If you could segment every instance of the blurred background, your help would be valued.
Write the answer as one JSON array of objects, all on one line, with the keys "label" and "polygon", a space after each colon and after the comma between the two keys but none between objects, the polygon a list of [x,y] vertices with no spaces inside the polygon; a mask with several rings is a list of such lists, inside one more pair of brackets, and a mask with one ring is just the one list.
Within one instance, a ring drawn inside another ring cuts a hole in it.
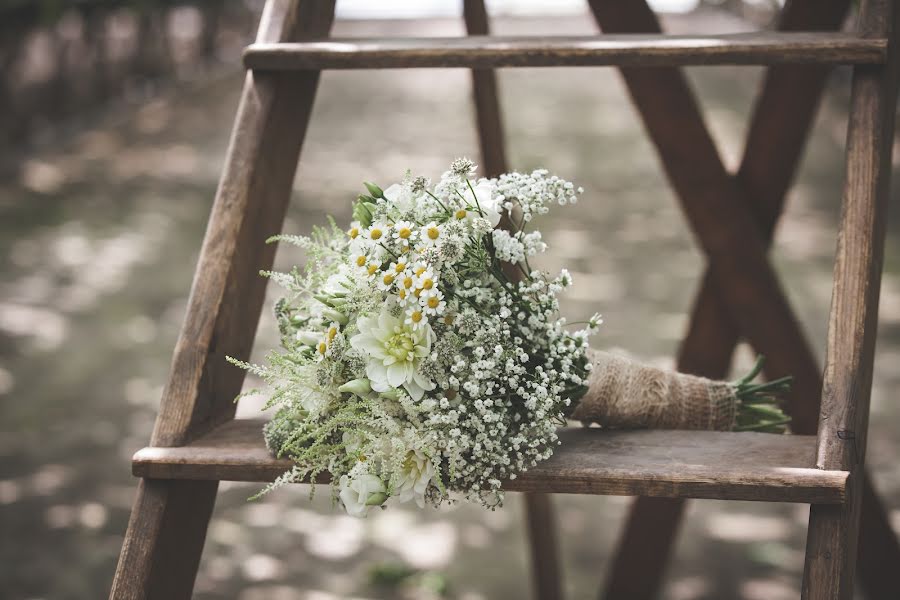
[{"label": "blurred background", "polygon": [[[0,597],[14,599],[106,598],[135,490],[129,457],[149,440],[241,90],[240,51],[254,33],[262,2],[150,0],[80,2],[0,1]],[[499,74],[511,166],[522,170],[542,166],[586,188],[580,204],[551,213],[541,224],[550,247],[544,268],[570,268],[576,281],[563,310],[575,320],[600,310],[606,319],[596,345],[622,347],[649,361],[670,366],[704,264],[616,71],[609,69],[510,69]],[[311,503],[303,486],[283,489],[259,502],[247,502],[257,485],[223,483],[196,584],[197,599],[457,598],[467,600],[526,597],[529,585],[521,499],[511,493],[504,508],[492,513],[468,505],[438,510],[395,509],[359,521],[330,506],[326,493]],[[436,178],[457,155],[478,156],[468,74],[465,70],[334,72],[324,74],[298,173],[286,232],[304,233],[331,213],[344,220],[363,179],[390,185],[408,169]],[[695,501],[691,504],[665,584],[664,598],[775,600],[799,597],[808,510],[806,506]],[[800,318],[822,359],[842,177],[849,75],[840,69],[832,76],[772,254]],[[869,462],[896,527],[900,530],[900,409],[895,394],[900,379],[900,211],[891,211],[874,383]],[[593,598],[607,570],[630,498],[559,496],[557,502],[568,597]],[[460,1],[371,2],[339,0],[335,35],[462,35]],[[740,159],[747,119],[762,72],[756,68],[698,68],[688,72],[720,149],[730,167]],[[777,2],[656,0],[670,32],[733,32],[771,26]],[[597,30],[584,2],[487,2],[497,34],[591,34]],[[277,342],[269,306],[264,312],[255,359]],[[301,260],[284,248],[277,258],[281,267]],[[241,415],[255,415],[260,403],[251,400],[238,407]],[[750,351],[742,347],[736,370],[751,363]]]}]

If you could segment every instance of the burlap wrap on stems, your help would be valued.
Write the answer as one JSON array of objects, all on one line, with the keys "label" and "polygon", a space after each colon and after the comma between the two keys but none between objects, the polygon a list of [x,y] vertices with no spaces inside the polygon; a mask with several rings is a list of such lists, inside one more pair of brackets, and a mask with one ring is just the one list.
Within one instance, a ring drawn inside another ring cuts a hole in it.
[{"label": "burlap wrap on stems", "polygon": [[589,377],[588,390],[569,414],[569,418],[587,423],[596,423],[604,427],[708,430],[731,431],[735,425],[738,403],[734,388],[728,383],[651,367],[605,352],[590,350],[589,354],[593,367]]}]

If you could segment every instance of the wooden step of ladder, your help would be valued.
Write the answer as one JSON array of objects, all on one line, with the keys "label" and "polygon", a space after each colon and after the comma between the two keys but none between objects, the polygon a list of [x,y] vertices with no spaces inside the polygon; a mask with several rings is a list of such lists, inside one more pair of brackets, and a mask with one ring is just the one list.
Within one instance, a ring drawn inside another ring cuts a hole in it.
[{"label": "wooden step of ladder", "polygon": [[[849,472],[817,469],[815,465],[815,437],[795,435],[776,436],[760,433],[676,431],[613,431],[600,433],[597,429],[579,427],[559,430],[561,445],[552,456],[513,480],[504,482],[503,489],[515,492],[532,492],[684,498],[700,498],[819,504],[840,504],[845,501]],[[133,475],[141,478],[270,482],[292,468],[291,460],[274,458],[267,449],[261,434],[264,421],[259,419],[234,419],[184,446],[174,447],[146,447],[133,456]],[[324,475],[317,483],[331,481]]]},{"label": "wooden step of ladder", "polygon": [[[898,65],[898,10],[890,0],[865,0],[857,33],[802,31],[806,21],[815,29],[835,28],[849,0],[793,0],[786,9],[785,31],[732,35],[662,36],[651,9],[641,0],[591,0],[591,7],[606,34],[575,37],[490,37],[482,0],[464,0],[468,38],[327,39],[333,16],[333,1],[267,0],[257,39],[244,53],[248,73],[225,167],[202,250],[184,324],[150,446],[135,454],[132,470],[141,480],[111,594],[112,599],[189,598],[219,480],[270,481],[291,465],[266,453],[258,420],[234,420],[233,398],[240,390],[245,372],[225,364],[224,356],[248,357],[264,296],[264,283],[256,273],[271,266],[275,248],[262,242],[280,230],[321,69],[461,67],[472,68],[481,147],[488,176],[506,171],[493,67],[619,66],[710,265],[680,366],[687,371],[723,377],[740,334],[770,357],[769,377],[788,372],[798,375],[797,397],[790,407],[799,435],[777,437],[748,433],[562,430],[563,446],[548,460],[506,486],[525,492],[537,596],[543,600],[561,598],[560,570],[548,493],[637,494],[662,513],[646,520],[666,534],[637,572],[626,564],[609,580],[608,597],[648,599],[656,595],[665,553],[684,498],[710,498],[808,503],[812,506],[802,593],[806,599],[851,598],[859,517],[878,543],[867,550],[863,583],[879,597],[899,589],[900,550],[863,470]],[[841,64],[854,66],[844,208],[835,271],[835,288],[820,416],[821,373],[764,254],[827,67]],[[778,183],[770,190],[743,169],[734,178],[723,167],[684,78],[674,66],[779,64],[761,100],[768,113],[783,115],[783,127],[764,129],[769,137],[791,139],[771,155],[790,159],[770,166]],[[777,104],[767,94],[772,80],[786,101]],[[750,203],[758,196],[773,206],[758,211]],[[789,93],[795,81],[813,86],[814,93],[801,86]],[[703,342],[716,350],[703,356]],[[626,546],[625,558],[633,557],[634,547]]]},{"label": "wooden step of ladder", "polygon": [[822,32],[760,32],[723,35],[650,35],[628,34],[569,37],[556,36],[512,37],[478,36],[433,38],[336,38],[298,43],[252,44],[244,51],[244,64],[248,69],[269,71],[347,69],[550,67],[577,66],[616,66],[641,67],[709,65],[838,64],[884,64],[887,54],[887,39],[883,37],[863,37],[853,34]]}]

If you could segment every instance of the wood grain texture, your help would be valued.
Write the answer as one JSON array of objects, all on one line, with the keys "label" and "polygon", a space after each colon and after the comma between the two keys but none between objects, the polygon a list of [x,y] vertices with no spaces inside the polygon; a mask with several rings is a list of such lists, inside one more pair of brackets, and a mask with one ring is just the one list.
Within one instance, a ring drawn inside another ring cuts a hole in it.
[{"label": "wood grain texture", "polygon": [[559,545],[557,537],[557,520],[553,498],[549,493],[524,493],[526,526],[528,531],[529,553],[533,583],[533,597],[537,600],[559,600],[563,599],[562,566],[559,554]]},{"label": "wood grain texture", "polygon": [[[508,170],[501,113],[498,97],[497,75],[491,69],[473,69],[471,72],[473,84],[473,98],[474,102],[482,171],[486,177],[496,177]],[[487,35],[489,31],[488,19],[483,0],[464,0],[463,7],[464,19],[468,35]]]},{"label": "wood grain texture", "polygon": [[289,44],[253,44],[244,51],[244,64],[248,69],[263,70],[424,68],[467,68],[594,66],[656,67],[663,66],[779,64],[879,64],[885,61],[887,41],[880,38],[861,38],[850,34],[827,32],[756,32],[722,35],[605,34],[601,36],[555,36],[537,37],[481,36],[433,38],[335,38],[331,40]]},{"label": "wood grain texture", "polygon": [[[826,66],[780,65],[768,69],[754,107],[736,183],[743,192],[738,200],[748,204],[765,241],[769,245],[808,134],[829,70]],[[637,498],[633,504],[611,565],[602,598],[650,599],[658,597],[664,572],[673,547],[686,503],[679,499]],[[740,333],[716,287],[711,271],[707,269],[692,310],[688,331],[679,349],[677,365],[680,371],[717,379],[727,376]],[[842,25],[850,0],[789,0],[779,17],[778,30],[834,30]],[[804,344],[806,355],[796,355],[795,360],[806,364],[798,372],[816,375],[814,380],[794,391],[793,398],[793,431],[810,435],[816,432],[821,383],[817,362],[808,344]],[[615,14],[604,12],[595,13],[601,26],[620,31],[656,30],[658,24],[648,8],[636,2],[616,7]],[[873,528],[869,537],[881,541],[874,553],[882,557],[900,556],[900,551],[891,532]],[[869,487],[872,510],[881,510],[872,520],[881,522],[886,514]],[[794,365],[774,365],[782,372],[793,372]],[[873,580],[874,574],[863,581]]]},{"label": "wood grain texture", "polygon": [[[659,154],[662,165],[700,246],[708,258],[710,271],[731,318],[757,351],[769,359],[768,377],[790,375],[795,377],[794,397],[816,391],[820,370],[816,363],[804,359],[813,355],[775,274],[766,257],[765,245],[749,208],[749,199],[742,200],[742,191],[721,161],[718,151],[705,125],[701,111],[682,72],[675,68],[634,69],[622,68],[622,74],[632,99]],[[605,28],[632,27],[634,19],[658,31],[659,25],[652,11],[641,2],[598,0],[591,3],[597,20]],[[792,404],[786,408],[792,415],[799,407]]]},{"label": "wood grain texture", "polygon": [[[240,390],[244,372],[225,363],[225,354],[246,358],[255,332],[264,292],[264,282],[256,273],[271,263],[274,248],[264,246],[264,239],[280,228],[316,86],[317,74],[308,73],[301,77],[252,73],[247,75],[222,177],[201,252],[187,311],[151,442],[156,445],[179,444],[215,424],[234,417],[234,397]],[[186,599],[190,596],[217,490],[216,481],[141,481],[110,593],[110,599]],[[326,35],[333,17],[333,2],[300,2],[288,0],[268,0],[262,16],[257,40],[268,42],[296,40]]]},{"label": "wood grain texture", "polygon": [[208,524],[213,509],[218,481],[180,481],[140,480],[110,594],[110,600],[186,600],[190,598]]},{"label": "wood grain texture", "polygon": [[[155,445],[179,445],[195,433],[234,416],[234,397],[240,392],[245,372],[226,362],[226,355],[246,360],[252,345],[264,297],[266,281],[258,272],[271,267],[277,246],[265,243],[267,238],[280,232],[319,77],[318,72],[308,71],[299,76],[248,72],[222,175],[200,255],[184,321],[151,443]],[[281,19],[263,18],[258,41],[307,39],[327,35],[333,18],[332,2],[291,2],[286,0],[272,3],[291,13]]]},{"label": "wood grain texture", "polygon": [[[560,430],[561,445],[552,457],[515,479],[504,483],[504,488],[512,491],[606,495],[636,495],[823,503],[842,503],[847,474],[841,471],[826,471],[813,467],[813,436],[783,436],[755,433],[661,431],[611,431],[580,427]],[[237,419],[226,423],[183,447],[149,447],[135,453],[132,472],[139,477],[165,479],[272,481],[291,466],[291,461],[271,457],[265,447],[261,431],[263,420]]]},{"label": "wood grain texture", "polygon": [[[547,494],[530,493],[525,495],[524,509],[529,545],[529,552],[533,582],[533,594],[536,600],[559,600],[563,597],[561,571],[558,547],[556,520],[552,497]],[[498,97],[497,80],[495,72],[489,69],[472,69],[473,97],[483,174],[487,177],[495,177],[508,171],[500,105]],[[484,0],[464,0],[463,12],[467,35],[488,35],[490,30]],[[518,277],[519,273],[515,271],[511,276]]]},{"label": "wood grain texture", "polygon": [[862,35],[881,36],[892,33],[891,57],[885,67],[854,68],[847,142],[847,166],[835,264],[831,312],[829,322],[824,387],[817,444],[816,465],[822,469],[838,468],[852,473],[847,505],[839,508],[816,506],[811,507],[802,593],[806,600],[849,599],[853,597],[859,523],[862,504],[861,491],[866,445],[888,199],[900,53],[896,38],[900,25],[900,12],[892,0],[869,0],[862,4],[859,28]]}]

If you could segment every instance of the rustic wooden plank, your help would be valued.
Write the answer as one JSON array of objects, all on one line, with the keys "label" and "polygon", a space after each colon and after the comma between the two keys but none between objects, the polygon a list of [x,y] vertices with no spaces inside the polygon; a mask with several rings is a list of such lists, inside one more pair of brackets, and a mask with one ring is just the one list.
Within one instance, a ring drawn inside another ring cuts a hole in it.
[{"label": "rustic wooden plank", "polygon": [[531,492],[524,494],[526,524],[528,531],[534,598],[538,600],[561,600],[563,597],[562,570],[558,546],[556,513],[551,494]]},{"label": "rustic wooden plank", "polygon": [[[252,346],[265,293],[266,281],[258,272],[271,267],[277,246],[264,243],[269,236],[280,232],[319,78],[318,72],[309,71],[298,77],[274,73],[248,73],[221,179],[203,243],[185,317],[151,443],[155,445],[178,445],[195,433],[234,416],[234,398],[240,391],[246,372],[225,362],[226,355],[246,360]],[[281,26],[268,19],[261,26],[261,40],[303,39],[327,35],[333,18],[330,3],[279,1],[291,15]]]},{"label": "rustic wooden plank", "polygon": [[853,597],[861,500],[860,495],[866,449],[870,398],[891,169],[891,160],[900,58],[896,36],[900,28],[900,12],[892,0],[869,0],[861,6],[859,28],[863,35],[881,36],[892,33],[891,55],[886,66],[854,69],[847,141],[847,166],[835,263],[831,313],[829,322],[824,381],[817,445],[816,464],[821,469],[839,468],[853,473],[847,505],[839,509],[816,506],[811,507],[802,597],[811,600]]},{"label": "rustic wooden plank", "polygon": [[[812,355],[765,253],[765,247],[747,203],[741,201],[742,191],[723,165],[687,81],[677,68],[631,69],[623,68],[622,73],[633,101],[660,156],[662,165],[699,244],[706,255],[719,293],[726,302],[731,318],[759,352],[770,359],[769,377],[778,377],[791,374],[795,377],[795,392],[802,392],[819,378],[819,366],[802,358]],[[620,9],[625,2],[598,1],[592,3],[595,15],[603,26],[629,26]],[[645,20],[658,28],[653,13],[648,8]]]},{"label": "rustic wooden plank", "polygon": [[[525,518],[528,535],[534,593],[537,600],[559,600],[563,597],[561,571],[556,530],[556,520],[552,498],[547,494],[530,493],[525,495]],[[496,73],[489,69],[473,69],[471,73],[473,82],[473,97],[483,174],[488,177],[496,177],[508,170],[500,106],[498,98]],[[464,19],[468,35],[489,35],[489,25],[484,0],[464,0],[463,7]],[[519,277],[517,270],[512,276]]]},{"label": "rustic wooden plank", "polygon": [[[496,74],[491,69],[473,69],[471,73],[473,82],[473,96],[481,160],[482,171],[486,177],[496,177],[508,170],[501,113],[498,97]],[[464,18],[468,35],[485,35],[489,33],[488,19],[483,0],[464,0],[463,9]]]},{"label": "rustic wooden plank", "polygon": [[641,67],[704,65],[797,64],[879,64],[884,62],[887,42],[881,38],[862,38],[849,34],[829,32],[755,32],[723,35],[679,35],[607,34],[600,36],[482,36],[427,38],[339,38],[301,43],[252,44],[244,51],[244,64],[248,69],[263,70],[426,68],[480,68],[578,66],[618,66]]},{"label": "rustic wooden plank", "polygon": [[[827,67],[783,65],[769,68],[753,113],[737,182],[744,192],[740,200],[748,203],[765,239],[769,243],[806,138],[828,71]],[[678,530],[685,503],[677,499],[638,498],[634,502],[606,583],[603,597],[649,599],[659,596],[663,573]],[[691,316],[689,329],[679,351],[678,370],[714,378],[726,377],[730,367],[733,350],[741,336],[716,288],[711,272],[707,270]],[[839,28],[848,9],[848,0],[813,1],[809,0],[790,0],[779,17],[779,30],[828,30]],[[659,31],[658,21],[645,3],[632,2],[603,7],[597,4],[595,15],[605,31]],[[821,385],[815,358],[806,343],[807,354],[798,358],[807,365],[798,372],[815,374],[814,381],[796,390],[793,396],[794,431],[802,433],[815,433]],[[784,365],[781,370],[792,371],[791,365]]]},{"label": "rustic wooden plank", "polygon": [[[274,250],[263,243],[266,237],[280,229],[317,81],[317,74],[310,72],[299,78],[281,75],[248,73],[226,161],[200,257],[186,315],[151,443],[158,445],[183,443],[198,431],[234,416],[233,398],[240,390],[244,372],[224,363],[225,354],[247,357],[263,299],[264,283],[256,273],[270,264]],[[110,594],[111,599],[190,598],[191,591],[217,489],[216,481],[141,481]],[[328,33],[333,16],[333,2],[300,2],[289,0],[268,0],[262,16],[257,40],[270,42],[320,37]]]},{"label": "rustic wooden plank", "polygon": [[[577,427],[560,430],[561,445],[551,458],[503,485],[510,491],[607,495],[636,495],[823,503],[841,503],[847,476],[845,472],[816,469],[813,460],[814,436],[783,436],[755,433],[665,431],[661,430],[613,431]],[[183,447],[149,447],[136,452],[133,461],[133,474],[144,478],[255,481],[272,481],[291,466],[290,460],[272,458],[265,447],[262,432],[263,421],[258,419],[238,419],[226,423]]]},{"label": "rustic wooden plank", "polygon": [[140,480],[110,595],[110,600],[145,600],[149,599],[184,600],[190,599],[208,524],[214,504],[218,485],[218,481],[180,481]]}]

